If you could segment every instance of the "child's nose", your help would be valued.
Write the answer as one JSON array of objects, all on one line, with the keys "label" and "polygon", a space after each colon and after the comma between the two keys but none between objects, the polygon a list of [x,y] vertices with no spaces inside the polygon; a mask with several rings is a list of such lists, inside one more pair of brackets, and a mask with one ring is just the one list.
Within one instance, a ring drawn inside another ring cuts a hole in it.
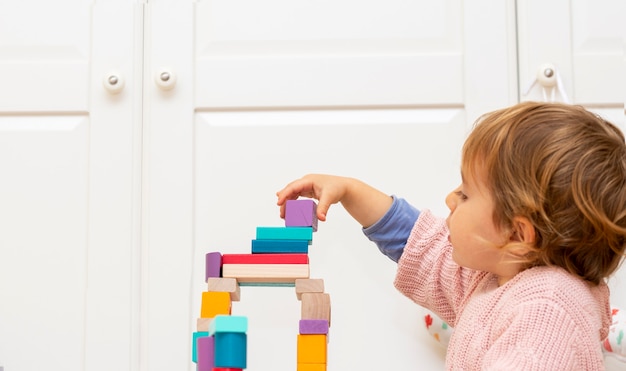
[{"label": "child's nose", "polygon": [[445,202],[450,211],[453,212],[457,205],[456,200],[455,193],[458,189],[458,188],[450,192],[446,197]]}]

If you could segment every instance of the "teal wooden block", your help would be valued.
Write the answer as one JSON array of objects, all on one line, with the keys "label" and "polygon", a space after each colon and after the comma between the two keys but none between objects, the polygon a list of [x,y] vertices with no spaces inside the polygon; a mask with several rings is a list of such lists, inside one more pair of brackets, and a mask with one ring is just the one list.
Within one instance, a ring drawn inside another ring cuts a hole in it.
[{"label": "teal wooden block", "polygon": [[256,232],[256,240],[306,240],[310,244],[312,240],[313,234],[313,227],[257,227]]},{"label": "teal wooden block", "polygon": [[243,369],[247,368],[247,336],[245,333],[235,332],[223,332],[221,333],[215,333],[214,338],[215,349],[214,358],[215,367],[235,368],[239,368]]},{"label": "teal wooden block", "polygon": [[268,239],[254,239],[252,242],[252,247],[251,251],[253,254],[274,253],[301,253],[308,254],[309,241],[305,240],[290,240]]},{"label": "teal wooden block", "polygon": [[193,332],[192,337],[192,360],[195,364],[197,361],[197,338],[202,337],[206,337],[210,335],[208,334],[210,333],[202,331],[204,332]]},{"label": "teal wooden block", "polygon": [[241,287],[291,287],[295,287],[295,283],[283,282],[240,282],[239,285]]},{"label": "teal wooden block", "polygon": [[228,332],[235,332],[246,333],[248,328],[248,318],[244,316],[221,315],[217,315],[210,323],[209,328],[209,335],[214,335],[215,333]]}]

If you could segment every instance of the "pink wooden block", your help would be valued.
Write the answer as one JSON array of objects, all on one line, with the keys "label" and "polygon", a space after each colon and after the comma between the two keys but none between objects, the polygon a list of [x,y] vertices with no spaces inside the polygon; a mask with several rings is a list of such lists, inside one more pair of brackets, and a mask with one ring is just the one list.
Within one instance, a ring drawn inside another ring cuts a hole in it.
[{"label": "pink wooden block", "polygon": [[314,200],[308,199],[300,199],[298,200],[287,200],[285,212],[285,226],[290,227],[312,227],[313,231],[317,231],[318,220],[316,214],[317,205]]},{"label": "pink wooden block", "polygon": [[205,337],[199,337],[197,340],[197,371],[213,371],[214,367],[214,336],[207,336]]},{"label": "pink wooden block", "polygon": [[220,252],[211,252],[206,254],[206,262],[205,279],[205,283],[209,277],[221,277],[222,255]]},{"label": "pink wooden block", "polygon": [[301,319],[299,322],[299,333],[304,335],[323,334],[328,334],[329,330],[329,323],[327,320],[309,319]]}]

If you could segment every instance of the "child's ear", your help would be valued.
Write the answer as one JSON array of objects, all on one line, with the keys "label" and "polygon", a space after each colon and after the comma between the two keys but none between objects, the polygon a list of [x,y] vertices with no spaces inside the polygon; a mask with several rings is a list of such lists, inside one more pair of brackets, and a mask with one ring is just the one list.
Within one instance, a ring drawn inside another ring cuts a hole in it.
[{"label": "child's ear", "polygon": [[[512,229],[510,237],[511,242],[521,242],[530,246],[534,246],[536,240],[536,236],[535,229],[533,225],[528,218],[524,217],[514,217],[512,225]],[[518,251],[519,255],[524,255],[531,251]]]}]

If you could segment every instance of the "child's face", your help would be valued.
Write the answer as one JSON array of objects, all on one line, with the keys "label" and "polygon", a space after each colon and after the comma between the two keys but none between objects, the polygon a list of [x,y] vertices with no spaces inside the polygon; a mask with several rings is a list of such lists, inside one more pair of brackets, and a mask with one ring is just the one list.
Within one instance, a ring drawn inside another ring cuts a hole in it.
[{"label": "child's face", "polygon": [[510,233],[497,228],[493,220],[494,202],[482,179],[471,178],[464,178],[463,183],[446,197],[446,203],[451,212],[446,221],[450,232],[449,239],[453,247],[453,258],[457,264],[471,269],[490,272],[498,275],[501,285],[520,271],[520,266],[506,261],[507,253],[501,247],[508,242]]}]

